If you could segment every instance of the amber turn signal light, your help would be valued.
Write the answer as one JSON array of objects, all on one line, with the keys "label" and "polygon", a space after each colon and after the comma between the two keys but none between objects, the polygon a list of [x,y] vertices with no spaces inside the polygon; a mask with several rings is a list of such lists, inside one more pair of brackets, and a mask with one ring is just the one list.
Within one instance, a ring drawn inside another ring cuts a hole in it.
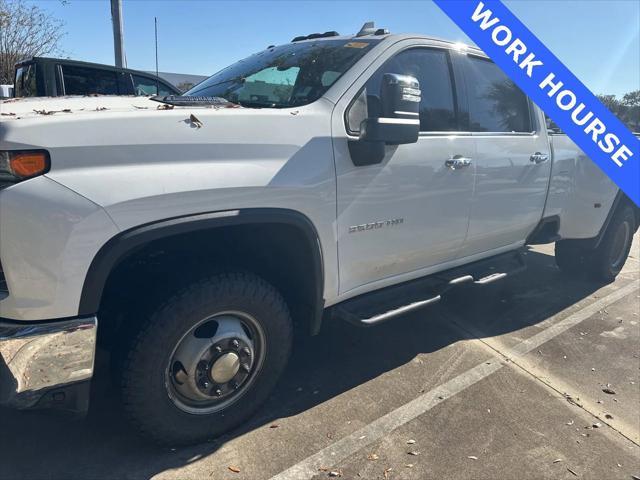
[{"label": "amber turn signal light", "polygon": [[34,151],[8,151],[0,152],[0,180],[17,181],[28,179],[46,173],[49,169],[50,164],[49,159],[49,154],[45,151]]},{"label": "amber turn signal light", "polygon": [[47,168],[47,156],[42,152],[36,152],[32,153],[20,153],[13,155],[10,161],[11,168],[16,175],[24,178],[39,175],[45,172]]}]

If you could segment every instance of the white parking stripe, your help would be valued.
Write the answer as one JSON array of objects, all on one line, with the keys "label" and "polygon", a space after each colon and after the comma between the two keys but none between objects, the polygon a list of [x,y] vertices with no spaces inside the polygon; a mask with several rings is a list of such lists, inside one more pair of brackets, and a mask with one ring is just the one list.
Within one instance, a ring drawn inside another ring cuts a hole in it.
[{"label": "white parking stripe", "polygon": [[625,286],[594,302],[584,308],[527,339],[515,346],[512,350],[514,355],[521,356],[540,346],[560,334],[592,316],[592,315],[630,294],[640,285],[640,280],[635,280]]},{"label": "white parking stripe", "polygon": [[[276,475],[270,480],[298,480],[311,478],[319,473],[319,468],[330,468],[396,429],[421,415],[447,399],[459,393],[502,368],[505,364],[496,358],[490,361],[482,363],[394,410],[357,431],[345,437]],[[523,355],[590,317],[602,309],[631,293],[640,286],[640,280],[636,280],[598,300],[539,333],[515,346],[511,352],[515,356]]]}]

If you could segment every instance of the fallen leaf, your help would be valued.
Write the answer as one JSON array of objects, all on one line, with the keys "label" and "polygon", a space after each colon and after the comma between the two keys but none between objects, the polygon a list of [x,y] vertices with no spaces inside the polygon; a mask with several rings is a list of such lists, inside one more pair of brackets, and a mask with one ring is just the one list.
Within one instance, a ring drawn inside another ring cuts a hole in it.
[{"label": "fallen leaf", "polygon": [[595,428],[599,428],[603,425],[601,423],[597,422],[593,424],[592,427]]},{"label": "fallen leaf", "polygon": [[234,473],[239,473],[241,472],[240,468],[239,468],[235,466],[228,466],[228,470],[229,470]]},{"label": "fallen leaf", "polygon": [[195,127],[200,128],[204,125],[203,124],[195,115],[191,114],[189,119],[192,125],[197,126]]},{"label": "fallen leaf", "polygon": [[563,461],[562,459],[557,459],[553,461],[554,464],[559,463]]},{"label": "fallen leaf", "polygon": [[615,391],[610,388],[606,387],[602,389],[603,392],[611,395],[615,395],[616,393]]},{"label": "fallen leaf", "polygon": [[566,425],[569,425],[570,426],[574,424],[574,422],[572,419],[571,421],[566,423]]},{"label": "fallen leaf", "polygon": [[415,466],[412,464],[407,464],[406,463],[405,468],[412,468]]},{"label": "fallen leaf", "polygon": [[330,471],[329,473],[329,477],[342,477],[342,472],[340,471]]},{"label": "fallen leaf", "polygon": [[406,453],[409,455],[416,456],[420,455],[420,452],[416,451],[410,451]]},{"label": "fallen leaf", "polygon": [[478,460],[478,457],[476,456],[469,456],[466,458],[474,460]]},{"label": "fallen leaf", "polygon": [[387,479],[389,478],[389,472],[392,471],[392,468],[388,468],[383,471],[384,478]]},{"label": "fallen leaf", "polygon": [[406,442],[406,443],[410,445],[415,444],[416,442],[415,440],[411,439]]},{"label": "fallen leaf", "polygon": [[271,429],[274,429],[279,428],[279,425],[277,424],[272,424],[268,427]]},{"label": "fallen leaf", "polygon": [[159,110],[169,110],[174,108],[174,106],[173,105],[165,104],[161,104],[156,108]]},{"label": "fallen leaf", "polygon": [[368,460],[378,460],[379,458],[379,456],[378,455],[374,453],[370,453],[367,457]]},{"label": "fallen leaf", "polygon": [[567,466],[567,470],[572,474],[575,476],[578,476],[578,474],[569,468]]},{"label": "fallen leaf", "polygon": [[605,418],[608,419],[613,419],[613,416],[612,415],[607,413],[606,415],[605,413]]}]

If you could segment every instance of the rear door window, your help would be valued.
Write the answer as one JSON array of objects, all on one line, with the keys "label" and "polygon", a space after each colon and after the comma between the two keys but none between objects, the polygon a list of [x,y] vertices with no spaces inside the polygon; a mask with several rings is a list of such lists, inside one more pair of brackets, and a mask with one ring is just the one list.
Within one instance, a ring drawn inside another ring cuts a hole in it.
[{"label": "rear door window", "polygon": [[119,90],[117,73],[113,71],[77,66],[62,65],[62,69],[65,91],[65,95],[88,95],[92,94],[111,95],[119,95]]},{"label": "rear door window", "polygon": [[531,116],[527,97],[494,63],[488,60],[476,57],[469,57],[463,62],[469,103],[469,122],[470,130],[474,132],[532,132]]}]

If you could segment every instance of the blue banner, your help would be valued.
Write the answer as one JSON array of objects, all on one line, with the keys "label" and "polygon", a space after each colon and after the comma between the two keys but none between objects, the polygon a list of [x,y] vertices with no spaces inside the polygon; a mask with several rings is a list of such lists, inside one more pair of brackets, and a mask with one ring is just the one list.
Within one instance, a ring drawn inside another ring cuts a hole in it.
[{"label": "blue banner", "polygon": [[[500,0],[433,0],[438,6],[576,143],[606,174],[606,175],[639,206],[640,204],[640,142],[613,113],[608,110],[515,16]],[[544,6],[548,9],[552,19],[553,2]],[[595,68],[599,68],[597,59],[593,59]]]}]

